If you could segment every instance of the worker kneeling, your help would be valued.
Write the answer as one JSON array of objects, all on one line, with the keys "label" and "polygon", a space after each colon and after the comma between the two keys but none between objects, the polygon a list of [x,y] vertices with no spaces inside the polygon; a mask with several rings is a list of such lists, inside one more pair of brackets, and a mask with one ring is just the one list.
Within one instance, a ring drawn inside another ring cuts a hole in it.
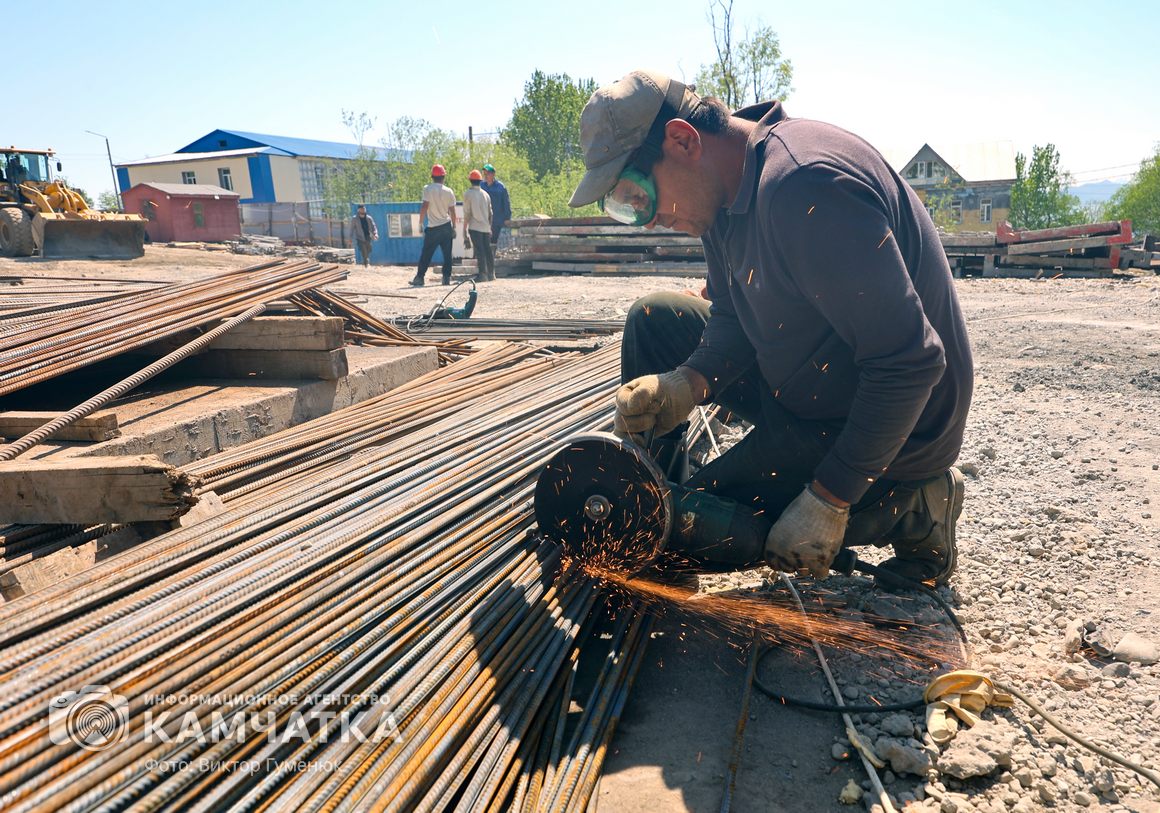
[{"label": "worker kneeling", "polygon": [[908,579],[944,584],[956,566],[955,523],[963,506],[963,476],[951,466],[959,453],[972,392],[972,360],[964,320],[937,232],[921,200],[870,145],[850,133],[823,123],[787,117],[778,101],[730,111],[716,100],[698,97],[690,87],[655,72],[635,72],[593,94],[581,116],[581,139],[587,171],[571,200],[573,207],[595,202],[620,223],[666,227],[702,237],[708,266],[707,299],[672,292],[638,300],[628,315],[623,341],[622,380],[616,399],[616,434],[653,439],[651,450],[666,467],[678,446],[693,407],[712,401],[753,423],[752,432],[684,484],[746,505],[759,506],[776,519],[765,540],[765,560],[776,568],[824,577],[842,546],[892,544],[895,554],[882,567]]}]

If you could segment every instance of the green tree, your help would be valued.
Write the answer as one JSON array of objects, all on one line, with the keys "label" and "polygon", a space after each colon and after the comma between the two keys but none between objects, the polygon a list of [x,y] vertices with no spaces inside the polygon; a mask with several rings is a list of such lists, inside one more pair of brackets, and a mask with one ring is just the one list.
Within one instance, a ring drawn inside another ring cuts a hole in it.
[{"label": "green tree", "polygon": [[1068,194],[1066,190],[1072,183],[1071,175],[1059,169],[1059,155],[1054,145],[1049,143],[1043,147],[1035,146],[1030,161],[1021,152],[1016,155],[1016,181],[1011,190],[1011,203],[1009,215],[1012,226],[1018,229],[1041,229],[1074,224],[1085,220],[1077,197]]},{"label": "green tree", "polygon": [[785,99],[791,90],[793,70],[791,61],[783,57],[778,35],[770,26],[760,25],[739,41],[735,41],[732,0],[712,0],[708,14],[718,58],[708,65],[701,66],[694,81],[700,94],[718,98],[732,109],[763,101]]},{"label": "green tree", "polygon": [[120,203],[117,194],[110,190],[105,190],[100,193],[98,197],[97,204],[98,208],[105,211],[118,211],[120,207]]},{"label": "green tree", "polygon": [[390,200],[395,167],[385,159],[385,151],[364,144],[367,133],[374,127],[375,119],[368,114],[342,110],[343,122],[355,137],[358,147],[354,155],[348,159],[333,159],[322,164],[323,207],[327,215],[334,218],[348,217],[352,204]]},{"label": "green tree", "polygon": [[1106,216],[1113,219],[1131,219],[1134,233],[1160,235],[1160,144],[1156,144],[1155,154],[1141,162],[1139,169],[1128,183],[1113,194],[1105,209]]},{"label": "green tree", "polygon": [[579,137],[579,121],[582,110],[597,86],[593,79],[572,80],[567,74],[547,74],[537,69],[525,85],[523,98],[515,104],[509,124],[501,131],[501,140],[509,144],[525,156],[529,165],[538,178],[560,173],[571,159],[580,158]]}]

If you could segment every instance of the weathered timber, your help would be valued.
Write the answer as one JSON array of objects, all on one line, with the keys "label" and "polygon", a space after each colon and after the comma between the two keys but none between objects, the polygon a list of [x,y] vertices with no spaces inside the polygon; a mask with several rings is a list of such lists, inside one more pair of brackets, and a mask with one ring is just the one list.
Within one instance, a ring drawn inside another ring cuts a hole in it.
[{"label": "weathered timber", "polygon": [[298,350],[280,351],[258,350],[213,350],[188,360],[185,369],[192,375],[214,378],[272,379],[310,379],[337,380],[347,375],[349,368],[345,349],[333,350]]},{"label": "weathered timber", "polygon": [[568,246],[583,247],[589,251],[606,248],[619,248],[642,249],[648,246],[702,246],[701,239],[687,236],[654,236],[645,231],[638,237],[555,237],[535,238],[520,241],[525,245],[532,247],[543,246],[561,247]]},{"label": "weathered timber", "polygon": [[197,479],[151,455],[120,457],[70,458],[57,461],[52,460],[12,461],[0,463],[0,523],[37,524],[47,523],[72,524],[121,523],[175,519],[190,509],[198,500],[193,493]]},{"label": "weathered timber", "polygon": [[567,262],[608,262],[612,261],[625,262],[642,262],[650,257],[647,253],[625,252],[601,252],[569,251],[554,251],[546,249],[534,248],[529,252],[533,261],[550,261],[555,260]]},{"label": "weathered timber", "polygon": [[93,566],[97,560],[98,542],[94,540],[78,546],[67,546],[34,560],[18,566],[0,576],[0,597],[8,601],[32,594],[39,590],[56,584]]},{"label": "weathered timber", "polygon": [[344,346],[343,317],[307,316],[259,316],[234,328],[209,346],[209,350],[268,350],[299,351],[334,350]]},{"label": "weathered timber", "polygon": [[[536,237],[543,235],[554,235],[577,236],[587,235],[600,236],[639,236],[646,232],[642,227],[622,225],[607,225],[603,224],[586,226],[577,226],[555,225],[556,220],[544,220],[543,225],[525,226],[520,227],[519,233],[521,238]],[[683,233],[659,226],[652,229],[653,233],[661,235],[679,235]]]},{"label": "weathered timber", "polygon": [[659,246],[651,250],[651,253],[663,257],[688,257],[702,259],[704,258],[704,252],[703,245],[699,243],[694,246]]},{"label": "weathered timber", "polygon": [[[117,437],[121,434],[116,413],[111,411],[103,411],[85,417],[61,429],[53,435],[53,440],[100,442]],[[9,411],[0,413],[0,438],[16,439],[59,417],[60,413],[35,411]]]},{"label": "weathered timber", "polygon": [[538,261],[531,264],[534,271],[549,271],[613,275],[656,275],[702,277],[707,276],[707,267],[703,264],[694,262],[642,263],[589,263],[543,262]]},{"label": "weathered timber", "polygon": [[1007,255],[1042,255],[1060,252],[1066,252],[1092,248],[1105,247],[1109,245],[1108,238],[1101,236],[1078,238],[1020,243],[1014,243],[1007,246]]},{"label": "weathered timber", "polygon": [[1091,258],[1079,256],[1074,257],[1064,256],[1041,256],[1011,255],[1001,260],[999,267],[1025,266],[1041,268],[1049,271],[1053,269],[1109,269],[1109,258]]},{"label": "weathered timber", "polygon": [[557,218],[533,218],[508,220],[505,225],[512,228],[519,228],[543,226],[592,226],[597,225],[614,227],[624,225],[606,216],[591,216],[589,217]]}]

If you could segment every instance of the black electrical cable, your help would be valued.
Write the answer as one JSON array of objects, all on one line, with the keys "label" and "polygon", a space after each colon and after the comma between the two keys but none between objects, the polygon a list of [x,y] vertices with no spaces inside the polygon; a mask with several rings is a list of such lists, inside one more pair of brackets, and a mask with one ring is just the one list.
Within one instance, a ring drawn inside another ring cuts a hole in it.
[{"label": "black electrical cable", "polygon": [[430,328],[440,312],[444,307],[446,301],[462,286],[469,283],[474,287],[474,282],[470,280],[461,280],[448,290],[436,305],[427,313],[416,315],[398,315],[389,320],[391,325],[405,330],[410,333],[416,333]]},{"label": "black electrical cable", "polygon": [[[1137,764],[1101,746],[1071,730],[1055,718],[1032,699],[1009,683],[995,680],[994,686],[1018,698],[1053,727],[1078,744],[1138,774],[1160,787],[1160,773]],[[914,709],[926,704],[924,697],[902,703],[883,705],[850,705],[842,706],[793,698],[774,691],[762,682],[758,675],[762,661],[774,650],[771,646],[758,656],[756,670],[752,678],[753,685],[764,694],[775,700],[785,704],[818,711],[834,713],[879,713]],[[931,597],[941,606],[965,643],[967,639],[965,631],[950,605],[935,591],[926,585],[897,575],[870,564],[855,560],[854,569],[893,584],[922,592]]]},{"label": "black electrical cable", "polygon": [[[761,681],[759,676],[755,673],[753,683],[762,693],[775,700],[784,704],[812,710],[833,713],[881,713],[914,709],[926,704],[922,695],[910,701],[881,705],[839,705],[791,697],[775,691]],[[924,584],[901,576],[890,571],[855,559],[853,568],[865,574],[874,576],[880,581],[888,582],[894,585],[923,593],[933,599],[944,611],[962,640],[967,641],[966,633],[952,607],[935,590]],[[770,646],[758,657],[758,673],[763,660],[774,651]]]}]

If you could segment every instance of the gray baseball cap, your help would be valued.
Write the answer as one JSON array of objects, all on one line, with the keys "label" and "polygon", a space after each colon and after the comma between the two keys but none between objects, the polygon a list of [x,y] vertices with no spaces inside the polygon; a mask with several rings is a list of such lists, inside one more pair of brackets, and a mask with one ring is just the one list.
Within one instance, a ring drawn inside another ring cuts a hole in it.
[{"label": "gray baseball cap", "polygon": [[631,154],[644,143],[653,122],[665,101],[677,112],[677,117],[685,117],[699,105],[701,100],[691,87],[657,72],[649,71],[634,71],[621,79],[596,91],[587,102],[580,119],[580,142],[587,171],[568,203],[573,208],[592,203],[600,199],[614,187]]}]

